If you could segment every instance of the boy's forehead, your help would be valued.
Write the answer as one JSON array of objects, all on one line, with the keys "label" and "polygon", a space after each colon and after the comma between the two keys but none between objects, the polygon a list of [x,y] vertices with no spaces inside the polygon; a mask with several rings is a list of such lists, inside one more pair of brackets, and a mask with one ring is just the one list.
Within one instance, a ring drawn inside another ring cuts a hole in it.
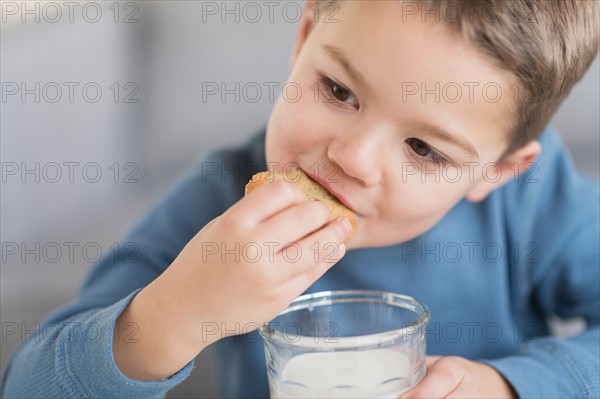
[{"label": "boy's forehead", "polygon": [[[407,2],[403,0],[337,0],[334,14],[328,19],[324,14],[319,17],[316,26],[317,36],[321,45],[329,45],[343,50],[346,55],[357,57],[383,51],[388,56],[378,65],[383,66],[399,61],[403,64],[413,63],[421,59],[430,61],[438,60],[440,56],[446,56],[447,61],[435,70],[467,74],[476,76],[481,72],[498,80],[514,78],[509,72],[500,68],[485,54],[472,43],[466,41],[459,30],[448,22],[442,19],[438,21],[434,18],[423,18],[419,15],[406,15],[403,4]],[[420,58],[409,59],[401,56],[409,51]],[[465,70],[464,65],[473,65]],[[328,49],[318,48],[320,52]],[[416,2],[412,0],[408,3]]]}]

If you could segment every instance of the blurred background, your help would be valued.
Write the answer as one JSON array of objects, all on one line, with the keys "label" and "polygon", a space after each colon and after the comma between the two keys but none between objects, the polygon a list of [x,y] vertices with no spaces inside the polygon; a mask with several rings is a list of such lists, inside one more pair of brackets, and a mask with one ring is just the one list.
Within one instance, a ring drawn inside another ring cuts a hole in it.
[{"label": "blurred background", "polygon": [[[192,160],[223,146],[239,144],[266,124],[274,99],[269,98],[269,84],[281,88],[288,75],[288,63],[304,1],[256,2],[169,1],[163,2],[3,2],[0,58],[2,90],[0,121],[2,171],[1,202],[2,265],[0,271],[0,311],[2,323],[18,323],[20,330],[31,329],[51,310],[70,301],[91,266],[120,239],[126,231],[184,170]],[[552,123],[562,132],[578,167],[592,177],[599,178],[600,125],[599,120],[599,63],[597,58],[582,82],[578,84]],[[193,376],[169,393],[169,397],[216,396],[210,364],[215,361],[209,349],[201,354]],[[239,100],[231,93],[222,101],[220,93],[203,99],[203,84],[211,83],[233,90],[239,81]],[[3,368],[12,350],[23,334],[6,334],[3,327],[0,362]],[[74,245],[71,257],[67,246]]]}]

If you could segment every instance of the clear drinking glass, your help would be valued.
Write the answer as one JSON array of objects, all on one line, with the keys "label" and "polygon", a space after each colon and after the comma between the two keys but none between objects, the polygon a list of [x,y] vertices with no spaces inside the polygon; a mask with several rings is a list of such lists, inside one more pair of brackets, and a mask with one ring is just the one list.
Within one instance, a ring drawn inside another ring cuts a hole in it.
[{"label": "clear drinking glass", "polygon": [[269,323],[265,323],[259,330],[264,342],[271,398],[349,398],[354,397],[395,398],[419,382],[425,374],[426,340],[426,329],[430,319],[430,313],[427,307],[411,297],[388,292],[363,290],[329,291],[300,296],[285,310]]}]

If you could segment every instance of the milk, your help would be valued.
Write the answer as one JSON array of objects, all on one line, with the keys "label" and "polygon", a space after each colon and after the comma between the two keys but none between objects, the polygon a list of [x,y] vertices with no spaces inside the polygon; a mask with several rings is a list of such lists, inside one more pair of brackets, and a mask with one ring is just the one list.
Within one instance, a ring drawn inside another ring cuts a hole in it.
[{"label": "milk", "polygon": [[321,352],[304,354],[293,357],[284,367],[278,387],[273,386],[273,382],[269,380],[271,398],[351,398],[355,397],[388,398],[396,398],[414,384],[415,376],[411,376],[411,365],[408,357],[399,351],[390,349],[375,349],[377,350],[359,351]]}]

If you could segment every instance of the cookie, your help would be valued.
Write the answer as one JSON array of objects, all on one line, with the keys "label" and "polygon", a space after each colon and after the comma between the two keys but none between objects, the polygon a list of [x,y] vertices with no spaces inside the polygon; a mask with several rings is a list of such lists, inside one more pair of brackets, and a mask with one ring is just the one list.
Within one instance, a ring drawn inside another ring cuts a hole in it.
[{"label": "cookie", "polygon": [[279,172],[269,171],[262,172],[255,174],[247,184],[245,188],[245,196],[255,189],[267,183],[279,180],[285,180],[299,186],[304,192],[308,200],[319,200],[329,208],[330,212],[330,221],[338,217],[345,217],[349,220],[352,227],[349,235],[346,241],[349,241],[355,234],[357,224],[355,213],[341,202],[326,189],[310,177],[300,169],[295,169],[293,173],[285,174]]}]

